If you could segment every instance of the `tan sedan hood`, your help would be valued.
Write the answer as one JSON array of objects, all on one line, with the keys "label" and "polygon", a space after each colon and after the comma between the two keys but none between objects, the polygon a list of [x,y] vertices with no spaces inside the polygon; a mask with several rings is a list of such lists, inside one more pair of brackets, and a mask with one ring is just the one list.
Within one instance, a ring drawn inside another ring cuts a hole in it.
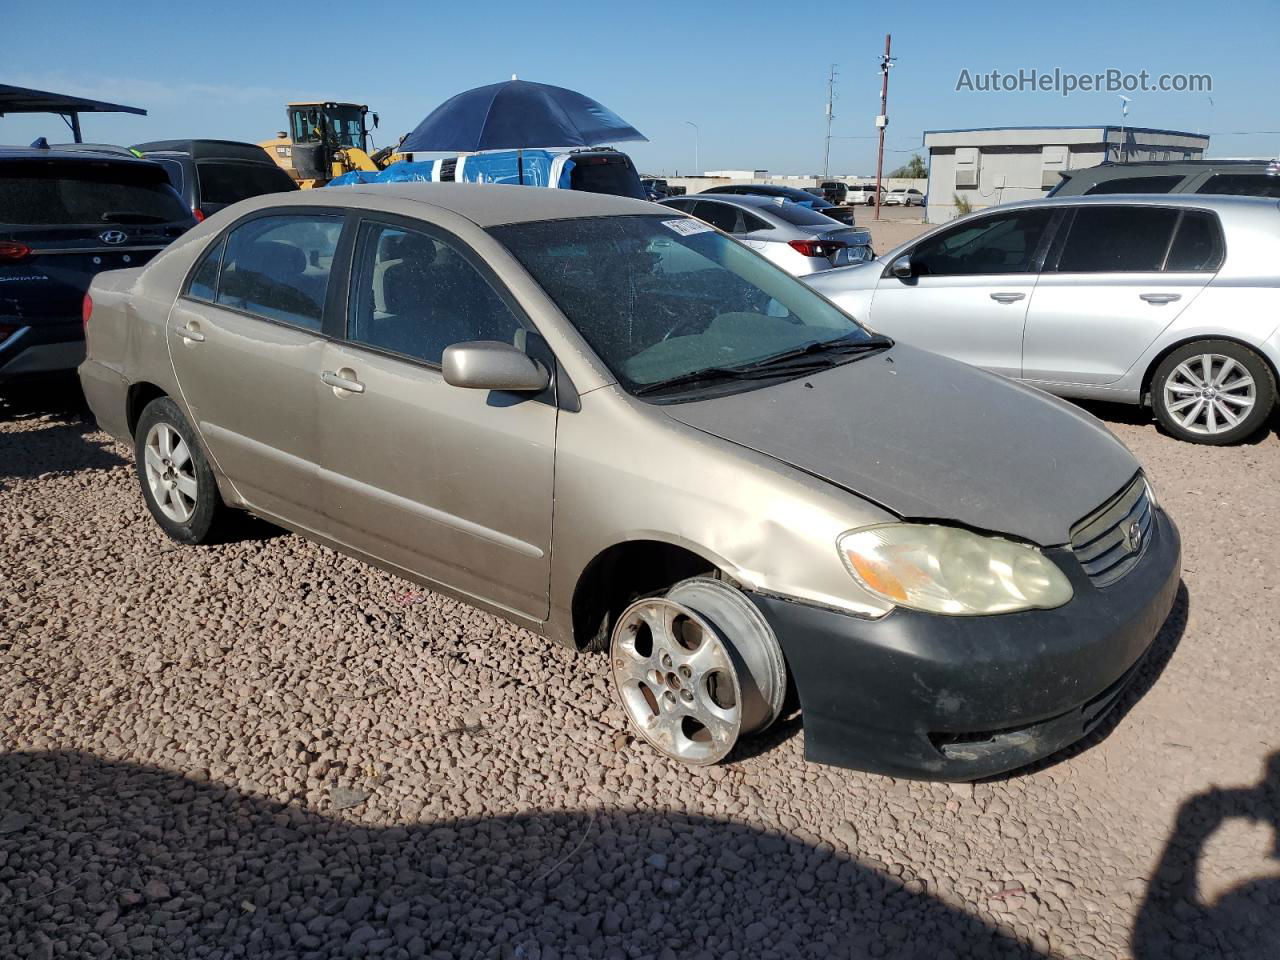
[{"label": "tan sedan hood", "polygon": [[1072,526],[1124,486],[1140,468],[1133,456],[1100,422],[1064,401],[952,360],[901,344],[887,351],[791,381],[731,396],[666,406],[664,411],[680,422],[770,456],[862,496],[907,519],[952,521],[974,529],[1007,534],[1044,546],[1068,543]]}]

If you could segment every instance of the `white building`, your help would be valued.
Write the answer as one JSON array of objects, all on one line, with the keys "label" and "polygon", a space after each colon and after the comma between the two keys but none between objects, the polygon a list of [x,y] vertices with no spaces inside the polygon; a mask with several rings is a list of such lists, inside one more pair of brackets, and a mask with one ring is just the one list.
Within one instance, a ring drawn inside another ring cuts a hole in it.
[{"label": "white building", "polygon": [[929,153],[928,222],[944,222],[957,216],[956,197],[968,202],[973,210],[1012,201],[1040,198],[1059,181],[1058,171],[1090,167],[1106,161],[1140,161],[1201,159],[1208,146],[1209,136],[1176,131],[1107,125],[1088,127],[1043,127],[989,128],[924,132],[924,145]]}]

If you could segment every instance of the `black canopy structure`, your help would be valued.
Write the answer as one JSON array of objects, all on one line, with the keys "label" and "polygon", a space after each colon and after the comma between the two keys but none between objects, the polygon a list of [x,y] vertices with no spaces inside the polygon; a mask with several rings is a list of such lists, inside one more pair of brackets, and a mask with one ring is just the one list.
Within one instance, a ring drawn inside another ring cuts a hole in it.
[{"label": "black canopy structure", "polygon": [[70,95],[0,84],[0,117],[10,114],[29,113],[53,113],[61,116],[71,130],[76,143],[82,142],[79,117],[81,113],[103,113],[107,112],[126,113],[145,116],[147,111],[141,108],[94,100]]}]

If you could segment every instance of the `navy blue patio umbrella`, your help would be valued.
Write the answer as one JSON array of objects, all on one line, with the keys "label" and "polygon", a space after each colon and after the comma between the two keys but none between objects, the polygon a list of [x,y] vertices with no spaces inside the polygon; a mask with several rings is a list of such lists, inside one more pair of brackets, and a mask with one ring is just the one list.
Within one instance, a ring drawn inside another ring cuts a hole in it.
[{"label": "navy blue patio umbrella", "polygon": [[430,113],[399,145],[400,152],[478,151],[548,147],[589,147],[607,142],[646,141],[646,137],[601,103],[567,88],[514,79],[480,87],[453,96]]}]

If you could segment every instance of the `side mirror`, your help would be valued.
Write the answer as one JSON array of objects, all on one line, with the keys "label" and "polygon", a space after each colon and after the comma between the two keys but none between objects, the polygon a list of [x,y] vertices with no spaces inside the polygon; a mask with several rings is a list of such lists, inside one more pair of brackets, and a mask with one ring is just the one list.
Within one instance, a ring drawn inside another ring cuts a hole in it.
[{"label": "side mirror", "polygon": [[379,115],[376,112],[372,114],[373,125],[375,129],[378,128],[380,121]]},{"label": "side mirror", "polygon": [[496,341],[472,341],[450,345],[444,349],[442,361],[443,376],[447,384],[463,388],[517,392],[541,392],[549,385],[550,377],[548,371],[525,353],[509,343]]},{"label": "side mirror", "polygon": [[904,254],[893,261],[890,267],[890,272],[896,277],[903,280],[910,279],[914,276],[914,269],[909,255]]}]

